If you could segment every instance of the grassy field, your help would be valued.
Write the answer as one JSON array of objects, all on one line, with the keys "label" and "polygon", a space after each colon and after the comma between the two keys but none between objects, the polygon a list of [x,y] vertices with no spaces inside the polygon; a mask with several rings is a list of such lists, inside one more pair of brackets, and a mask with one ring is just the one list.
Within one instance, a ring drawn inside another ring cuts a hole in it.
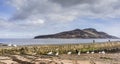
[{"label": "grassy field", "polygon": [[15,54],[20,55],[45,55],[49,52],[53,52],[54,55],[56,52],[59,52],[59,54],[67,54],[68,51],[69,53],[69,51],[73,53],[71,54],[76,54],[80,51],[82,53],[86,53],[87,51],[91,51],[89,52],[93,51],[97,53],[99,52],[97,51],[102,51],[103,50],[107,52],[108,53],[116,52],[120,51],[119,46],[120,48],[120,42],[118,41],[114,42],[109,42],[95,43],[80,44],[70,44],[56,45],[33,45],[25,46],[11,47],[1,47],[0,50],[0,55],[8,55],[6,54],[17,55]]}]

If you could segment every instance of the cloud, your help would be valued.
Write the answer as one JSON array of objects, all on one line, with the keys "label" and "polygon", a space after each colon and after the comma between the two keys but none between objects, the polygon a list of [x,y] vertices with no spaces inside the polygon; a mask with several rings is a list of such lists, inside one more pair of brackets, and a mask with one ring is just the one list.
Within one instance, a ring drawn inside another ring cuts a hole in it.
[{"label": "cloud", "polygon": [[44,24],[44,20],[40,19],[38,19],[32,18],[34,19],[29,19],[28,21],[28,19],[24,21],[16,21],[18,22],[14,21],[9,21],[5,19],[0,19],[0,28],[4,33],[4,31],[7,32],[5,31],[10,32],[24,32],[29,31],[27,32],[32,31],[38,29],[38,27],[42,27]]},{"label": "cloud", "polygon": [[93,4],[99,1],[94,0],[88,1],[90,0],[68,0],[70,1],[66,0],[62,1],[64,0],[51,0],[51,1],[59,4],[63,6],[64,7],[65,6],[66,7],[67,6],[68,7],[77,5],[82,4]]},{"label": "cloud", "polygon": [[84,28],[82,29],[86,28],[90,28],[88,27],[94,28],[99,31],[105,32],[111,35],[113,35],[119,37],[120,37],[119,32],[120,34],[120,27],[119,29],[120,23],[119,21],[120,19],[115,20],[117,19],[106,19],[108,20],[104,19],[106,20],[96,19],[81,19],[83,20],[78,20],[82,22],[79,24],[75,23],[78,25],[80,25],[78,26]]},{"label": "cloud", "polygon": [[39,26],[45,23],[46,22],[42,19],[36,18],[30,18],[32,19],[27,19],[23,21],[14,22],[18,25],[24,25],[25,27],[25,25],[34,27],[35,26]]},{"label": "cloud", "polygon": [[4,29],[8,28],[15,25],[12,24],[14,23],[11,23],[4,19],[0,18],[0,29]]},{"label": "cloud", "polygon": [[[40,31],[40,34],[47,34],[48,32],[46,31],[50,31],[49,33],[51,33],[68,29],[75,27],[79,28],[84,26],[85,29],[85,27],[89,27],[102,28],[99,26],[102,26],[107,27],[103,30],[107,30],[105,31],[113,34],[116,31],[110,32],[109,32],[108,28],[111,27],[115,28],[113,30],[118,27],[119,23],[118,26],[116,22],[115,25],[111,26],[105,26],[108,22],[109,25],[113,25],[112,24],[111,22],[110,24],[108,19],[119,18],[120,16],[120,1],[118,0],[83,0],[7,0],[7,2],[8,4],[16,9],[15,13],[9,19],[5,20],[0,20],[0,26],[6,28],[10,33],[10,31],[21,32],[27,32],[26,35],[29,31],[30,32],[29,34],[33,32],[37,32],[37,35]],[[91,21],[89,20],[82,21],[85,19],[88,19],[86,18],[92,19]],[[104,22],[98,21],[101,19],[103,19]],[[93,23],[94,19],[99,19],[94,22]],[[116,21],[112,20],[113,24],[115,23],[114,22]],[[105,21],[106,23],[106,24],[104,23]],[[118,34],[120,32],[119,30]]]},{"label": "cloud", "polygon": [[37,17],[43,19],[47,19],[47,21],[73,21],[75,19],[83,17],[100,18],[112,18],[119,17],[120,15],[120,13],[117,11],[120,11],[120,7],[119,3],[120,1],[118,0],[108,0],[110,1],[102,0],[90,0],[92,1],[86,0],[68,0],[70,1],[66,0],[41,0],[43,1],[35,0],[11,0],[10,2],[15,8],[16,6],[17,11],[13,17],[10,19],[17,20],[22,20],[31,18],[31,16]]}]

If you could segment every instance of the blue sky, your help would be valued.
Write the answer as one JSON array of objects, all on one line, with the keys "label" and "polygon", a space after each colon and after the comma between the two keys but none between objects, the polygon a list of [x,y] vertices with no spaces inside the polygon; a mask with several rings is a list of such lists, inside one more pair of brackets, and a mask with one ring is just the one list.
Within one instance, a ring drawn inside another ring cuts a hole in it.
[{"label": "blue sky", "polygon": [[12,6],[8,5],[7,5],[6,1],[8,0],[0,0],[0,17],[6,18],[10,18],[8,17],[12,16],[13,13],[14,15],[15,10]]},{"label": "blue sky", "polygon": [[112,35],[120,37],[120,27],[119,29],[120,23],[120,1],[118,0],[90,0],[92,1],[86,0],[69,0],[69,3],[68,0],[0,0],[0,38],[32,38],[37,35],[52,34],[64,31],[73,30],[79,28],[79,29],[90,28],[94,28],[98,30],[98,31],[102,31]]}]

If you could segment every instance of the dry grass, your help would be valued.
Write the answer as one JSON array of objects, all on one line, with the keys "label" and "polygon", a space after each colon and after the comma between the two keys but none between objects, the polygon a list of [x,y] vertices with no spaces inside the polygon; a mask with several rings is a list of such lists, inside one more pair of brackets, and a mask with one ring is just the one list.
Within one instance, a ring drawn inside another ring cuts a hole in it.
[{"label": "dry grass", "polygon": [[55,54],[57,52],[59,52],[61,54],[67,54],[68,51],[71,51],[73,55],[74,54],[77,54],[78,51],[81,51],[81,53],[84,53],[88,51],[92,51],[103,50],[109,50],[107,51],[111,50],[110,51],[113,49],[118,49],[120,45],[120,42],[106,42],[102,43],[95,43],[81,44],[71,44],[57,45],[46,45],[32,46],[24,46],[14,47],[0,48],[0,55],[10,54],[15,55],[13,54],[17,54],[21,55],[19,54],[26,55],[45,55],[49,52],[51,51]]}]

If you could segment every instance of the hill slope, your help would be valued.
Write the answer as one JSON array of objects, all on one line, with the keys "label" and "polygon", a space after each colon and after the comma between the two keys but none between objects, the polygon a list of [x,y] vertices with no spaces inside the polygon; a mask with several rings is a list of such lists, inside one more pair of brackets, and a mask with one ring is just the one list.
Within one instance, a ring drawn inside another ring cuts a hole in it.
[{"label": "hill slope", "polygon": [[104,32],[100,32],[95,29],[91,28],[86,28],[88,29],[82,29],[84,30],[78,29],[77,29],[69,31],[61,32],[56,34],[46,35],[42,35],[34,37],[35,39],[42,38],[119,38],[108,34]]}]

